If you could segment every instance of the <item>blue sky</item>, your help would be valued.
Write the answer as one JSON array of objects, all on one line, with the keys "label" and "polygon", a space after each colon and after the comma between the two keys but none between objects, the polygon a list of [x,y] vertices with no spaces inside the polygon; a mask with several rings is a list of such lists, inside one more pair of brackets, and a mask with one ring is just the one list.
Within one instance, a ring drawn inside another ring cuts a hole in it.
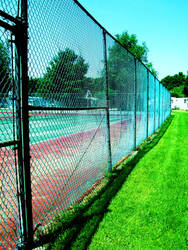
[{"label": "blue sky", "polygon": [[124,31],[128,31],[129,34],[136,34],[140,44],[144,41],[149,49],[148,58],[153,63],[154,67],[159,73],[158,78],[160,80],[167,75],[173,75],[181,71],[187,74],[188,68],[188,0],[113,0],[79,0],[80,3],[113,35],[120,34]]}]

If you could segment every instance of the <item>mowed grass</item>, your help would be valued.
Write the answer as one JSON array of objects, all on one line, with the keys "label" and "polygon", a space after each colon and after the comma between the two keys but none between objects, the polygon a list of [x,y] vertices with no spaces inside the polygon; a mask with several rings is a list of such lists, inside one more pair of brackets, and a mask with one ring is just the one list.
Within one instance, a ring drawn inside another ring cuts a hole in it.
[{"label": "mowed grass", "polygon": [[171,124],[166,132],[157,145],[140,160],[108,207],[108,211],[99,225],[98,229],[92,240],[88,249],[92,250],[95,249],[188,249],[188,112],[174,112],[175,116]]}]

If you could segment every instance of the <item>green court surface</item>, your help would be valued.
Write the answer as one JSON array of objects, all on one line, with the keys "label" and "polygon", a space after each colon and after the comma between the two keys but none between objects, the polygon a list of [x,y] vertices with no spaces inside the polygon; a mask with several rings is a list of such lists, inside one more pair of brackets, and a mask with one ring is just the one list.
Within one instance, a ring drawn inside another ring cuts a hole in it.
[{"label": "green court surface", "polygon": [[[29,122],[30,140],[30,144],[36,143],[47,140],[72,134],[79,133],[90,130],[100,128],[104,128],[106,125],[106,116],[104,112],[95,114],[89,113],[59,113],[61,112],[47,114],[41,112],[39,113],[35,113],[30,115]],[[0,140],[1,142],[14,140],[13,139],[14,130],[16,136],[16,120],[13,124],[12,113],[6,113],[1,115],[2,119],[0,119],[1,126],[0,135]],[[110,123],[122,122],[123,120],[128,119],[128,114],[114,114],[110,116]]]}]

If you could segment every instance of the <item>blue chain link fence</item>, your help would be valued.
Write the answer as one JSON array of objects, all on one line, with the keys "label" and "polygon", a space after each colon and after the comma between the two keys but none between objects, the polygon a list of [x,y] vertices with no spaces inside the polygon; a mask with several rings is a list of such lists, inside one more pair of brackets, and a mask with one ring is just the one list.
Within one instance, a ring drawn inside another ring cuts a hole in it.
[{"label": "blue chain link fence", "polygon": [[91,186],[104,177],[105,172],[111,171],[113,165],[123,157],[135,149],[145,139],[158,129],[171,113],[170,102],[170,94],[152,73],[133,55],[116,40],[76,1],[70,0],[44,1],[24,0],[12,1],[8,0],[3,2],[0,8],[0,83],[1,87],[0,100],[0,158],[1,164],[0,175],[1,181],[0,185],[1,191],[0,202],[1,206],[0,215],[0,248],[6,248],[27,247],[32,245],[37,233],[43,232],[56,215],[61,211],[65,211],[87,193]]}]

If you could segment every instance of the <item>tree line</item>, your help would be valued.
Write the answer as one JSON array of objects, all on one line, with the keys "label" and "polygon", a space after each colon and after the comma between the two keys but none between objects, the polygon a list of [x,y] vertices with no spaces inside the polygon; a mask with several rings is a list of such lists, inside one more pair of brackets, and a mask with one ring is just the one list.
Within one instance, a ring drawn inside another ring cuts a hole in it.
[{"label": "tree line", "polygon": [[[88,74],[89,64],[81,55],[77,55],[74,50],[67,48],[59,51],[52,59],[49,63],[43,76],[39,78],[30,77],[28,87],[29,95],[34,96],[45,96],[45,99],[52,98],[58,101],[67,100],[71,97],[75,102],[77,97],[82,97],[86,94],[88,90],[91,92],[93,97],[100,98],[104,98],[105,80],[105,73],[103,68],[100,73],[99,71],[98,77],[89,77]],[[152,63],[148,62],[148,49],[145,43],[139,44],[136,35],[129,35],[127,31],[120,35],[117,33],[116,38],[119,42],[114,41],[112,45],[108,47],[107,57],[109,93],[112,96],[119,93],[127,93],[132,91],[133,87],[133,82],[131,78],[134,68],[134,57],[122,47],[126,48],[142,62],[152,72],[154,76],[157,76],[157,72],[153,67]],[[0,42],[0,92],[6,95],[11,88],[11,80],[10,57],[8,43]],[[162,84],[171,92],[172,96],[177,96],[188,95],[188,76],[186,76],[181,72],[173,76],[168,76],[161,80]]]},{"label": "tree line", "polygon": [[169,75],[165,77],[161,80],[162,84],[168,89],[173,97],[188,97],[188,71],[186,76],[181,72],[179,72],[179,73],[172,76]]}]

